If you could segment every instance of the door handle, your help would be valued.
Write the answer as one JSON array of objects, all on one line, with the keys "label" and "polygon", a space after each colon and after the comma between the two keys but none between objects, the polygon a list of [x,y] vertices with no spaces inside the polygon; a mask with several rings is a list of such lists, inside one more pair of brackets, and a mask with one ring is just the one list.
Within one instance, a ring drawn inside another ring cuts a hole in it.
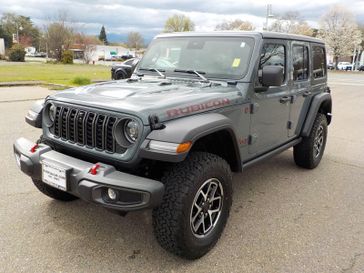
[{"label": "door handle", "polygon": [[289,96],[283,96],[285,97],[281,97],[279,101],[281,102],[279,103],[286,103],[291,100],[291,97]]},{"label": "door handle", "polygon": [[303,97],[306,97],[311,95],[313,93],[310,91],[306,91],[303,93]]}]

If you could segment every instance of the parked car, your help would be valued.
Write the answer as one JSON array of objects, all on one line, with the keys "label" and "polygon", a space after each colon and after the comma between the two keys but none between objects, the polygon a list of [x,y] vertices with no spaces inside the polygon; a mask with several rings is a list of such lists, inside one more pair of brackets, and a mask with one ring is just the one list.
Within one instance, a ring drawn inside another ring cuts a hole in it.
[{"label": "parked car", "polygon": [[43,58],[47,56],[48,55],[44,52],[37,52],[36,54],[35,52],[35,57],[42,57]]},{"label": "parked car", "polygon": [[129,59],[120,64],[114,64],[111,69],[111,77],[113,80],[117,80],[121,79],[130,78],[133,72],[139,61],[139,58],[131,58],[133,59]]},{"label": "parked car", "polygon": [[128,54],[124,54],[126,55],[122,55],[121,58],[122,59],[125,61],[126,60],[128,60],[136,57],[132,56],[134,55]]},{"label": "parked car", "polygon": [[350,62],[339,62],[337,67],[339,71],[340,70],[344,70],[349,71],[347,70],[352,70],[353,66]]},{"label": "parked car", "polygon": [[335,64],[330,62],[329,64],[328,62],[327,69],[331,70],[334,70],[335,68]]},{"label": "parked car", "polygon": [[357,69],[360,71],[364,71],[364,65],[362,65]]},{"label": "parked car", "polygon": [[[331,116],[332,100],[327,82],[325,43],[312,37],[266,32],[223,32],[199,33],[187,32],[172,34],[161,34],[154,39],[137,68],[138,76],[118,83],[106,82],[55,93],[34,104],[26,116],[26,121],[31,125],[42,130],[42,137],[37,141],[20,138],[15,141],[13,149],[17,165],[33,182],[40,192],[56,200],[69,201],[79,198],[104,207],[124,213],[137,210],[152,208],[154,233],[160,245],[168,251],[189,259],[196,259],[206,254],[217,242],[227,222],[232,203],[232,172],[239,172],[263,160],[293,147],[293,159],[298,166],[311,170],[319,165],[324,153]],[[310,176],[293,168],[292,184],[296,175]],[[109,234],[110,240],[115,240],[115,236],[129,236],[117,233]],[[158,59],[163,59],[162,67],[158,66]],[[177,48],[179,54],[170,54]]]}]

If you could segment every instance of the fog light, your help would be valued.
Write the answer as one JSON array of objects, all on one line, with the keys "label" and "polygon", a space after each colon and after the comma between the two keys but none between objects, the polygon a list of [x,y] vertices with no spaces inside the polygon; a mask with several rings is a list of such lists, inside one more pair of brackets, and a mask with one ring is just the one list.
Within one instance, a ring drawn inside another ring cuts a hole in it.
[{"label": "fog light", "polygon": [[115,190],[111,188],[108,188],[107,194],[108,194],[109,199],[111,199],[111,200],[115,201],[117,197],[117,194]]},{"label": "fog light", "polygon": [[20,169],[21,166],[20,155],[18,153],[14,153],[15,157],[16,163]]}]

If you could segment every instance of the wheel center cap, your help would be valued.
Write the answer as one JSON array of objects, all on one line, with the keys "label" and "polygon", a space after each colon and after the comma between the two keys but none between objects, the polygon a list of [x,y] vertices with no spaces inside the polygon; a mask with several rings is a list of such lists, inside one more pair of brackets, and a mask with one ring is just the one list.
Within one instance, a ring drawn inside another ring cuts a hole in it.
[{"label": "wheel center cap", "polygon": [[202,206],[202,211],[205,213],[207,213],[210,205],[208,202],[205,202]]}]

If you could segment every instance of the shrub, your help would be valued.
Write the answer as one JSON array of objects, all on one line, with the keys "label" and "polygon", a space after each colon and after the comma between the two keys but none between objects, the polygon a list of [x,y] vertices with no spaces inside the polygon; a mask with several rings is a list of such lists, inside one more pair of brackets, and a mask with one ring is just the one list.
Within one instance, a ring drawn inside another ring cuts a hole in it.
[{"label": "shrub", "polygon": [[73,64],[73,52],[69,50],[65,50],[64,52],[63,50],[61,62],[64,64]]},{"label": "shrub", "polygon": [[91,80],[89,78],[83,77],[75,77],[72,81],[73,84],[78,85],[87,85],[91,83]]},{"label": "shrub", "polygon": [[9,60],[15,62],[24,62],[25,60],[25,54],[26,54],[23,46],[19,45],[20,44],[14,44],[9,51]]},{"label": "shrub", "polygon": [[58,61],[56,60],[52,60],[50,59],[45,62],[48,64],[58,64]]}]

